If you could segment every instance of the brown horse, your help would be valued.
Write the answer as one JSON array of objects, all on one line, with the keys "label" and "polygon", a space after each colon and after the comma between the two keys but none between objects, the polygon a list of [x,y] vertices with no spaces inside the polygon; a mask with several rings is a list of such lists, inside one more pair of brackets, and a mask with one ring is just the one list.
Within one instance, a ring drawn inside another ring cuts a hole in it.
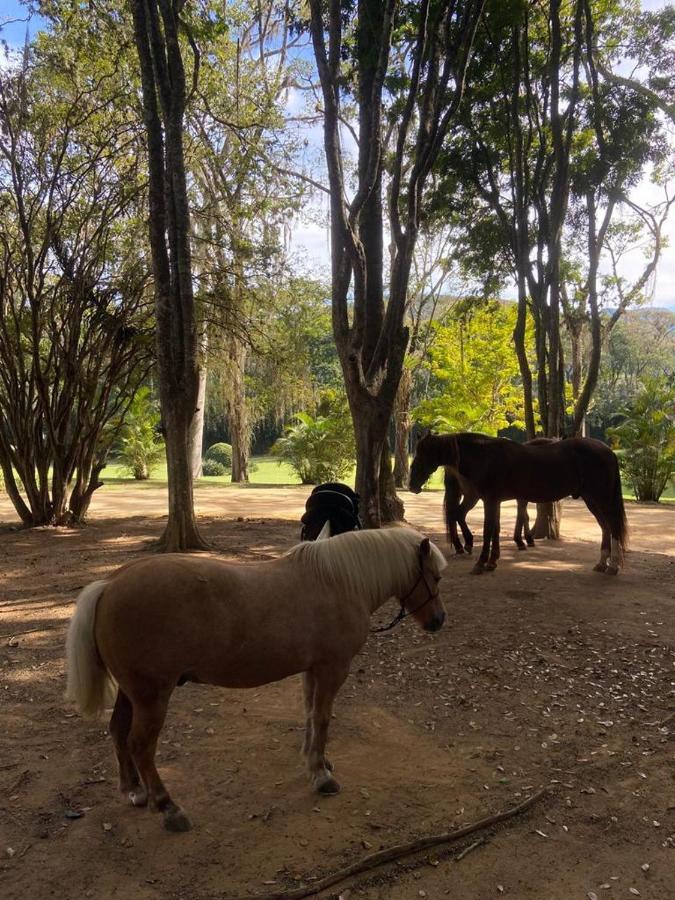
[{"label": "brown horse", "polygon": [[138,561],[118,570],[107,580],[92,583],[81,592],[67,636],[68,695],[86,715],[100,714],[117,686],[110,730],[119,765],[120,789],[138,807],[149,803],[163,813],[166,828],[180,832],[191,828],[187,815],[172,801],[155,767],[156,746],[174,687],[189,681],[238,688],[254,687],[303,672],[306,719],[304,753],[315,788],[325,794],[340,790],[324,754],[334,698],[347,676],[352,659],[366,641],[371,614],[393,595],[401,601],[400,617],[410,614],[429,632],[441,628],[445,615],[437,586],[446,561],[438,548],[414,530],[400,527],[377,531],[349,532],[324,541],[300,543],[279,559],[257,564],[236,564],[209,557],[172,554]]},{"label": "brown horse", "polygon": [[467,482],[471,483],[484,502],[485,512],[483,544],[479,559],[474,568],[475,573],[495,568],[499,557],[500,504],[503,500],[516,499],[527,502],[545,502],[559,500],[566,496],[582,497],[602,529],[601,557],[594,569],[611,574],[617,574],[627,539],[627,528],[618,463],[614,452],[600,441],[586,438],[574,438],[548,444],[523,445],[507,439],[469,433],[450,435],[427,435],[418,442],[410,474],[410,490],[419,492],[423,484],[439,465],[448,466]]},{"label": "brown horse", "polygon": [[[481,498],[474,485],[463,478],[451,467],[445,467],[444,478],[444,513],[448,540],[454,547],[457,554],[472,553],[474,540],[473,535],[466,521],[466,516]],[[519,550],[523,551],[535,545],[534,535],[529,526],[528,504],[526,500],[517,499],[517,513],[513,539]],[[549,444],[558,439],[539,437],[525,443],[529,446]],[[457,529],[459,524],[465,544],[460,542]]]}]

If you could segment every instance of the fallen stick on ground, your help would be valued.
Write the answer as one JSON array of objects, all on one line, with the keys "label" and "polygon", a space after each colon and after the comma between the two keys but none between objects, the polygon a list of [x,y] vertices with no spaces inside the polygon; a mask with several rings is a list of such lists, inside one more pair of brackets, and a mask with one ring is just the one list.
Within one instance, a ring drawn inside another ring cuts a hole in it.
[{"label": "fallen stick on ground", "polygon": [[8,632],[0,635],[0,639],[16,637],[28,634],[33,633],[52,630],[53,626],[43,626],[43,627],[27,629],[28,630]]},{"label": "fallen stick on ground", "polygon": [[[503,812],[495,814],[453,831],[427,836],[402,844],[395,845],[369,855],[350,865],[326,876],[309,885],[290,890],[266,894],[251,895],[240,900],[296,900],[315,895],[351,877],[390,862],[440,844],[454,842],[466,836],[519,815],[531,807],[547,794],[547,789],[543,788],[516,806]],[[473,844],[465,853],[477,846]]]},{"label": "fallen stick on ground", "polygon": [[466,855],[485,843],[485,837],[481,837],[473,843],[467,846],[464,850],[459,853],[455,859],[458,862],[462,860]]}]

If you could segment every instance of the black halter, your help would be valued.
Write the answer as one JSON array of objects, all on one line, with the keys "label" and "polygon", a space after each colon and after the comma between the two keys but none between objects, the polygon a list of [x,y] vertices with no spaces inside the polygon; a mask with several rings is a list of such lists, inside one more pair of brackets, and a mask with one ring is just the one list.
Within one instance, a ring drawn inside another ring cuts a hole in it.
[{"label": "black halter", "polygon": [[[436,596],[430,588],[425,576],[424,571],[422,554],[420,553],[419,557],[420,567],[420,573],[415,583],[412,588],[403,598],[399,598],[401,607],[397,615],[389,624],[370,629],[370,633],[382,633],[392,629],[406,617],[418,611],[428,604]],[[429,596],[418,606],[412,610],[406,611],[405,606],[405,602],[416,589],[422,580]]]}]

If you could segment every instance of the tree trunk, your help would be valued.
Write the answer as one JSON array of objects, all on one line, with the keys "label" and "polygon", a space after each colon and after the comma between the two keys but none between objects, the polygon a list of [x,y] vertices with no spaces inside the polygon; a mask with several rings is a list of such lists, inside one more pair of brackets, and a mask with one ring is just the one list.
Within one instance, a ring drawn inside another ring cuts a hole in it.
[{"label": "tree trunk", "polygon": [[165,421],[166,430],[165,435],[169,497],[169,516],[165,530],[160,542],[161,547],[168,552],[174,552],[180,548],[203,549],[205,545],[198,531],[194,514],[193,486],[190,467],[187,436],[189,431],[189,420],[179,405],[168,411],[170,421]]},{"label": "tree trunk", "polygon": [[409,477],[409,447],[411,427],[410,414],[410,406],[412,386],[412,376],[409,368],[404,368],[399,385],[394,407],[395,457],[393,477],[395,488],[407,488]]},{"label": "tree trunk", "polygon": [[356,472],[356,490],[360,497],[360,509],[364,526],[368,528],[379,528],[382,521],[380,502],[380,471],[382,458],[385,447],[388,418],[382,417],[377,408],[377,399],[364,396],[353,397],[354,389],[348,382],[347,386],[354,427],[357,463]]},{"label": "tree trunk", "polygon": [[190,242],[190,220],[183,148],[183,121],[185,101],[185,75],[178,36],[177,9],[164,0],[136,0],[132,3],[135,41],[139,58],[148,155],[149,234],[155,284],[156,344],[159,390],[165,436],[169,493],[168,521],[160,545],[167,552],[207,548],[198,531],[194,512],[192,476],[189,451],[190,429],[197,405],[198,383],[198,344],[194,304]]},{"label": "tree trunk", "polygon": [[0,450],[0,465],[2,468],[4,480],[5,490],[8,495],[24,526],[29,527],[35,524],[33,520],[33,515],[30,509],[26,504],[21,494],[15,479],[10,461],[6,461]]},{"label": "tree trunk", "polygon": [[560,540],[560,526],[562,515],[562,505],[561,501],[552,501],[554,502],[537,503],[537,514],[533,530],[533,535],[535,539],[543,539]]},{"label": "tree trunk", "polygon": [[73,523],[79,525],[84,524],[86,518],[93,494],[97,489],[103,486],[103,482],[99,480],[100,473],[105,466],[105,459],[98,461],[90,467],[87,475],[81,479],[78,472],[78,479],[75,487],[71,495],[69,506],[71,516]]},{"label": "tree trunk", "polygon": [[189,449],[191,474],[194,481],[202,476],[202,458],[206,392],[207,370],[203,360],[199,369],[199,381],[196,412],[192,419],[189,432]]},{"label": "tree trunk", "polygon": [[404,504],[396,493],[396,486],[391,464],[391,455],[388,438],[385,437],[380,461],[379,488],[380,522],[385,523],[404,521]]},{"label": "tree trunk", "polygon": [[190,466],[193,480],[202,477],[202,464],[203,438],[205,415],[206,389],[208,371],[206,357],[208,346],[208,338],[206,328],[202,335],[197,400],[195,413],[190,424],[189,441]]},{"label": "tree trunk", "polygon": [[232,483],[247,483],[249,479],[248,468],[250,444],[250,427],[246,394],[245,371],[247,356],[247,348],[244,342],[234,335],[232,341],[232,354],[231,358],[232,372],[230,391],[230,396],[228,400],[228,420],[232,450],[232,470],[231,479]]}]

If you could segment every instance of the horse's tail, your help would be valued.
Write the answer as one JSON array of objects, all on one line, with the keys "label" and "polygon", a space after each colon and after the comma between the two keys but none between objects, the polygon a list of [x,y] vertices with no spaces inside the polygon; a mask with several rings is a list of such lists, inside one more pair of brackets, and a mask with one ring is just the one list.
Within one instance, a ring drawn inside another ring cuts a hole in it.
[{"label": "horse's tail", "polygon": [[78,597],[76,609],[69,626],[66,642],[67,674],[66,699],[75,702],[82,714],[88,716],[98,716],[112,700],[113,682],[101,659],[95,642],[94,627],[97,604],[108,581],[96,581],[85,587]]},{"label": "horse's tail", "polygon": [[628,523],[626,515],[622,492],[621,479],[618,462],[614,456],[615,467],[614,478],[610,516],[610,522],[611,534],[618,542],[621,555],[621,562],[623,559],[623,555],[628,546]]}]

